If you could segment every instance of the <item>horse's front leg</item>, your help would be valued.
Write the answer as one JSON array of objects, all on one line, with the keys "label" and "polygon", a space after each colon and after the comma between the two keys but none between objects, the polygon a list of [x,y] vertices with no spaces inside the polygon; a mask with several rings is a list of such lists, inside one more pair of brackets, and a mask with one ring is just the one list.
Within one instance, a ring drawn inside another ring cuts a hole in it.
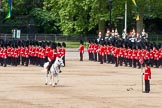
[{"label": "horse's front leg", "polygon": [[59,75],[57,73],[55,76],[55,85],[58,85],[59,81]]},{"label": "horse's front leg", "polygon": [[45,85],[49,84],[48,83],[48,70],[45,74],[46,78],[45,79]]}]

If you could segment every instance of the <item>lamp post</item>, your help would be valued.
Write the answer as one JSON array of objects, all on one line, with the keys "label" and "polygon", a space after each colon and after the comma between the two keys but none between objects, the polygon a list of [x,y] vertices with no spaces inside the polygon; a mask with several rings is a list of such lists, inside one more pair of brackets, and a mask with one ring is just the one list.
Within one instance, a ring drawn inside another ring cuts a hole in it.
[{"label": "lamp post", "polygon": [[108,0],[109,4],[109,8],[110,12],[109,15],[110,13],[109,17],[110,15],[110,27],[109,28],[111,33],[112,29],[112,26],[111,28],[112,24],[111,16],[112,4],[113,0]]},{"label": "lamp post", "polygon": [[109,4],[110,16],[110,27],[109,28],[111,33],[112,30],[112,26],[111,28],[112,25],[111,16],[112,4],[113,0],[108,0]]}]

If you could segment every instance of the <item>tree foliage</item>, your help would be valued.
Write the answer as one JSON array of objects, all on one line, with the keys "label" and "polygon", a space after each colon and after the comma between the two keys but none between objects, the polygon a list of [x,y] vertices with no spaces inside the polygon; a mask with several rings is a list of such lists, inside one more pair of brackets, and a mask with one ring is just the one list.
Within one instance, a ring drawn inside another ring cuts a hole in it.
[{"label": "tree foliage", "polygon": [[[98,30],[102,29],[106,30],[105,29],[110,26],[108,24],[110,20],[110,15],[109,0],[56,0],[13,0],[13,11],[12,9],[13,15],[9,22],[8,20],[6,23],[11,23],[21,22],[21,20],[16,17],[23,16],[28,16],[28,18],[25,22],[26,24],[31,23],[31,20],[33,20],[32,24],[33,23],[39,28],[38,32],[51,33],[75,34],[87,34],[91,32],[92,31],[96,31],[93,33],[97,33]],[[158,18],[162,19],[162,1],[160,0],[136,0],[141,18],[142,18],[142,20],[147,18],[151,19]],[[124,21],[124,10],[125,0],[113,0],[112,5],[112,16],[113,28],[117,27],[119,22],[123,25],[120,26],[123,27]],[[127,0],[128,6],[128,28],[129,28],[133,27],[132,22],[135,23],[135,17],[137,13],[136,8],[132,2],[132,0]],[[8,6],[7,0],[6,1],[2,1],[3,13],[3,18],[6,15]],[[118,19],[116,18],[121,17],[122,19]]]}]

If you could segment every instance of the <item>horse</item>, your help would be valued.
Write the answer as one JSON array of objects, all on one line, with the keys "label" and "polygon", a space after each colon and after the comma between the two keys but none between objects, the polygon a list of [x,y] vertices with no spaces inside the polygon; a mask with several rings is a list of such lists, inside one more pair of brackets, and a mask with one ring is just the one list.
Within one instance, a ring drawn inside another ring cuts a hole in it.
[{"label": "horse", "polygon": [[64,67],[64,63],[63,62],[62,57],[57,57],[55,61],[52,65],[49,71],[50,72],[48,72],[47,67],[49,64],[49,62],[44,63],[44,67],[43,65],[44,69],[46,69],[46,80],[45,85],[49,84],[48,83],[48,74],[50,75],[50,80],[49,85],[52,85],[54,87],[58,84],[59,80],[60,67]]}]

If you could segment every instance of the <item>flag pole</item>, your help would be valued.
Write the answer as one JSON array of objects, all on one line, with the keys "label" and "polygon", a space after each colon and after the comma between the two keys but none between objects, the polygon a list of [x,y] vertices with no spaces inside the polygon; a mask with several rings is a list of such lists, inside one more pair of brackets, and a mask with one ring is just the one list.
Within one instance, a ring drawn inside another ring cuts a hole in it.
[{"label": "flag pole", "polygon": [[143,92],[143,67],[141,63],[141,75],[142,87],[142,94]]},{"label": "flag pole", "polygon": [[124,30],[125,28],[125,33],[127,33],[127,1],[125,1],[125,25]]}]

